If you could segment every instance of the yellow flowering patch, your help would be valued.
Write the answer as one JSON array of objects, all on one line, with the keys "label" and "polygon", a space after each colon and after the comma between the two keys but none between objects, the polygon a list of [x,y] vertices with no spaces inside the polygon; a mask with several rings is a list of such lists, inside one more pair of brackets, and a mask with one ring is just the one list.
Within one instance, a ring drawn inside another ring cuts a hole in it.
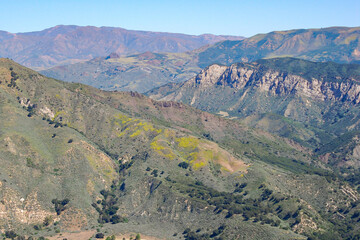
[{"label": "yellow flowering patch", "polygon": [[170,144],[167,142],[165,142],[157,137],[151,144],[151,148],[156,151],[159,155],[172,160],[173,159],[175,158],[175,155],[171,148],[168,146],[164,146],[165,144],[168,145]]},{"label": "yellow flowering patch", "polygon": [[187,137],[184,137],[176,139],[177,143],[178,141],[178,146],[188,150],[194,150],[199,144],[199,139],[191,136]]},{"label": "yellow flowering patch", "polygon": [[152,124],[147,122],[143,122],[138,119],[133,119],[121,114],[117,114],[114,118],[114,124],[120,128],[122,129],[118,132],[117,131],[117,136],[120,137],[126,134],[126,133],[130,134],[130,137],[136,137],[140,135],[142,134],[140,133],[154,131],[158,134],[159,134],[163,131],[160,129],[156,129]]}]

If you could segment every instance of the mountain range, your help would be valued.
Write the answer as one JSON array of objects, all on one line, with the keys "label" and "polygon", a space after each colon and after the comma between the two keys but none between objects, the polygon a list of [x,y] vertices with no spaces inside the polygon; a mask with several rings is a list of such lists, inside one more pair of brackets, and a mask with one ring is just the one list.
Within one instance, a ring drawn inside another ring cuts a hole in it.
[{"label": "mountain range", "polygon": [[348,145],[348,157],[343,160],[339,159],[332,162],[340,168],[351,168],[356,175],[359,167],[356,151],[359,145],[357,135],[360,129],[360,111],[359,107],[360,99],[360,64],[339,64],[331,62],[319,63],[292,58],[261,59],[251,63],[239,63],[226,66],[215,64],[204,69],[198,75],[183,83],[168,84],[145,93],[155,100],[161,100],[182,102],[206,111],[216,113],[225,117],[239,119],[250,126],[259,128],[290,139],[316,150],[315,152],[325,154],[322,148],[332,151],[330,146],[337,148],[338,144]]},{"label": "mountain range", "polygon": [[213,63],[228,64],[239,62],[251,62],[263,58],[286,57],[294,57],[317,62],[332,61],[340,63],[350,63],[359,62],[360,58],[360,27],[329,27],[331,28],[311,29],[303,29],[284,31],[276,31],[265,34],[258,34],[250,38],[238,41],[224,41],[210,46],[199,54],[199,66],[203,68]]},{"label": "mountain range", "polygon": [[242,37],[205,35],[195,36],[179,34],[146,32],[104,27],[57,26],[40,32],[15,34],[0,32],[0,55],[13,54],[19,62],[38,70],[72,61],[76,64],[54,67],[38,73],[8,58],[0,58],[0,225],[4,239],[85,239],[104,238],[109,239],[138,238],[195,240],[212,239],[360,239],[360,106],[359,28],[336,27],[321,29],[278,31],[238,40]]},{"label": "mountain range", "polygon": [[116,234],[121,231],[134,232],[165,239],[229,239],[233,238],[304,239],[308,237],[322,239],[346,238],[358,235],[359,207],[357,203],[360,196],[350,184],[328,170],[324,163],[313,156],[311,149],[290,140],[248,126],[242,123],[201,111],[181,103],[168,101],[159,102],[133,92],[106,92],[81,84],[63,82],[45,77],[8,59],[0,59],[0,141],[1,189],[0,193],[2,214],[0,223],[7,236],[21,235],[50,236],[60,233],[82,231],[96,234],[91,229],[98,228],[97,233]]},{"label": "mountain range", "polygon": [[293,57],[318,62],[332,61],[340,63],[358,63],[360,59],[360,28],[333,27],[320,29],[304,29],[272,32],[265,34],[260,34],[241,40],[226,40],[185,53],[163,54],[154,54],[149,52],[142,54],[127,56],[110,55],[80,63],[56,67],[42,71],[44,75],[66,81],[79,82],[106,90],[120,90],[144,92],[169,82],[182,82],[196,75],[202,69],[214,63],[227,65],[239,62],[251,62],[263,58],[286,57]]},{"label": "mountain range", "polygon": [[73,25],[59,25],[42,31],[21,33],[11,33],[0,30],[0,56],[10,58],[28,67],[35,69],[42,69],[64,64],[77,62],[91,59],[97,57],[107,56],[112,53],[116,53],[120,55],[125,55],[149,51],[156,52],[183,52],[188,51],[223,40],[236,40],[243,39],[243,37],[231,36],[218,36],[209,34],[205,34],[197,36],[191,35],[171,33],[154,32],[127,30],[122,28],[110,27],[77,26]]}]

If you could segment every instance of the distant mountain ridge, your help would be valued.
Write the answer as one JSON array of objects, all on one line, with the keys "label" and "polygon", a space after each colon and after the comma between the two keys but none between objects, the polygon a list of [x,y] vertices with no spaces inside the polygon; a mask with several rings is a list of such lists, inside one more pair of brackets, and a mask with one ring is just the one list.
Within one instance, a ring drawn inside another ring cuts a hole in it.
[{"label": "distant mountain ridge", "polygon": [[[259,59],[290,56],[302,59],[318,62],[331,61],[339,63],[358,63],[360,59],[360,28],[332,27],[321,29],[306,29],[271,32],[267,34],[259,34],[243,40],[235,41],[224,41],[185,53],[160,54],[156,55],[148,53],[144,55],[122,56],[118,58],[100,58],[76,64],[55,67],[41,72],[47,76],[63,80],[83,83],[106,90],[119,90],[145,92],[153,88],[169,82],[182,82],[194,76],[203,68],[215,63],[227,65],[238,62],[251,62]],[[115,69],[122,69],[121,72]]]},{"label": "distant mountain ridge", "polygon": [[209,47],[199,53],[199,66],[203,68],[213,63],[230,64],[238,62],[251,62],[262,58],[285,57],[295,57],[307,60],[321,62],[328,61],[332,61],[340,63],[360,62],[360,27],[328,27],[330,28],[312,29],[302,29],[283,31],[276,31],[265,34],[259,34],[243,40],[237,41],[223,41]]},{"label": "distant mountain ridge", "polygon": [[243,37],[233,36],[218,36],[210,34],[204,34],[198,36],[174,33],[126,30],[126,29],[114,27],[95,27],[91,26],[59,25],[42,31],[21,33],[11,33],[3,31],[0,32],[0,56],[11,58],[20,63],[33,68],[46,68],[61,64],[77,62],[83,60],[88,60],[96,57],[108,55],[113,52],[123,55],[138,53],[149,51],[156,52],[183,52],[193,50],[208,44],[212,44],[224,40],[236,40],[243,39]]},{"label": "distant mountain ridge", "polygon": [[201,69],[196,66],[196,57],[191,52],[181,53],[156,53],[147,52],[143,53],[122,57],[115,53],[111,54],[107,57],[97,58],[84,62],[54,67],[39,72],[53,78],[69,82],[78,82],[90,85],[97,88],[110,91],[130,91],[145,92],[170,82],[182,82],[187,80],[196,75]]}]

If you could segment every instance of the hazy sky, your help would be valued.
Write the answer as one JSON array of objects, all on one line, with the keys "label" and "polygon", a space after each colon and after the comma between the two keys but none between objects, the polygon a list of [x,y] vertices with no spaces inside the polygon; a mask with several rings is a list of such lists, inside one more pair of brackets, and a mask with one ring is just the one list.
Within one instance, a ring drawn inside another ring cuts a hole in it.
[{"label": "hazy sky", "polygon": [[14,33],[19,32],[37,31],[57,25],[82,25],[123,27],[127,29],[174,32],[193,34],[211,33],[215,34],[240,35],[248,37],[260,33],[264,33],[276,30],[282,30],[304,28],[316,28],[334,26],[360,26],[360,0],[215,0],[129,0],[125,1],[121,0],[1,0],[0,29]]}]

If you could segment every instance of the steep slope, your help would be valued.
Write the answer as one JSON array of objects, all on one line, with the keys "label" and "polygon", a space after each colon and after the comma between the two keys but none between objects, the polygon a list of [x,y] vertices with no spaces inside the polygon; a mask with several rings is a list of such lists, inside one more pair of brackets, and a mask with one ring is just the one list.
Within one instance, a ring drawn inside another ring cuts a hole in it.
[{"label": "steep slope", "polygon": [[[251,129],[239,123],[203,112],[182,104],[171,102],[157,102],[136,93],[105,92],[80,84],[70,84],[47,78],[6,59],[0,59],[1,121],[4,127],[0,131],[1,149],[0,162],[2,171],[1,192],[2,220],[6,214],[11,221],[2,222],[3,229],[40,236],[53,234],[57,231],[71,231],[88,228],[99,228],[109,234],[127,231],[138,232],[168,239],[209,239],[253,238],[286,239],[311,237],[316,238],[344,238],[358,235],[357,225],[359,208],[356,203],[360,195],[347,184],[322,168],[302,146],[259,130]],[[35,213],[44,208],[44,214],[37,218],[38,223],[18,220],[10,215],[20,213],[31,208]],[[25,202],[36,203],[37,208],[28,206]],[[44,216],[55,216],[43,222]],[[6,192],[16,192],[12,196]],[[17,169],[23,170],[21,175]],[[81,223],[80,227],[73,223]]]},{"label": "steep slope", "polygon": [[[252,63],[234,64],[228,67],[217,65],[213,65],[205,69],[197,76],[184,83],[167,85],[146,93],[154,99],[180,101],[210,112],[220,113],[230,117],[238,117],[243,118],[260,114],[273,113],[316,128],[325,130],[329,133],[339,135],[351,130],[359,130],[358,118],[359,114],[359,91],[360,67],[356,65],[346,65],[331,63],[317,63],[289,58],[276,59],[262,60]],[[315,143],[327,139],[329,136],[318,131],[314,136],[307,134],[308,137],[301,139]],[[316,129],[308,128],[308,131],[317,131]],[[298,125],[301,129],[306,125]]]},{"label": "steep slope", "polygon": [[[250,38],[238,41],[224,41],[186,53],[160,54],[145,53],[128,57],[123,57],[113,54],[106,58],[100,58],[85,62],[56,67],[41,72],[47,76],[67,81],[84,83],[105,90],[129,90],[141,92],[145,92],[155,87],[168,83],[185,81],[196,75],[203,68],[215,63],[228,65],[237,62],[249,62],[264,58],[291,56],[318,62],[331,61],[343,63],[358,62],[360,58],[359,28],[348,28],[332,27],[334,28],[299,30],[293,30],[281,32],[273,32],[266,34],[260,34]],[[318,70],[322,71],[323,66],[319,66]]]},{"label": "steep slope", "polygon": [[127,30],[122,28],[108,27],[101,27],[101,28],[89,26],[84,27],[78,26],[65,26],[61,25],[37,32],[19,33],[13,33],[1,32],[0,37],[0,57],[9,57],[26,66],[34,68],[46,68],[57,65],[76,62],[83,60],[88,60],[100,56],[106,56],[113,52],[123,55],[149,51],[158,52],[183,52],[191,50],[223,40],[236,40],[243,39],[243,37],[229,36],[219,36],[207,34],[197,36],[181,34],[138,31]]},{"label": "steep slope", "polygon": [[284,57],[282,56],[302,58],[302,59],[321,62],[326,61],[334,61],[340,63],[345,63],[358,62],[360,59],[360,27],[351,28],[343,27],[329,27],[331,28],[313,29],[304,29],[284,31],[276,31],[265,34],[259,34],[247,39],[236,41],[226,41],[218,43],[210,47],[199,53],[199,66],[203,68],[214,63],[219,63],[227,65],[238,62],[249,62],[263,58]]},{"label": "steep slope", "polygon": [[148,95],[154,99],[179,101],[190,104],[200,109],[216,113],[228,118],[238,118],[248,126],[255,127],[295,141],[314,150],[318,160],[325,163],[349,181],[356,185],[358,184],[359,159],[357,154],[359,123],[360,69],[359,65],[347,65],[332,63],[317,63],[291,58],[280,58],[278,59],[259,60],[253,63],[234,64],[229,67],[216,65],[211,66],[189,81],[179,84],[169,84],[149,92]]},{"label": "steep slope", "polygon": [[83,83],[104,90],[112,90],[145,92],[170,82],[182,82],[189,79],[197,74],[201,69],[196,66],[196,58],[194,54],[189,52],[185,53],[157,53],[145,52],[145,53],[123,57],[116,54],[112,54],[105,58],[98,58],[85,62],[56,67],[41,71],[41,73],[47,76],[65,81]]}]

